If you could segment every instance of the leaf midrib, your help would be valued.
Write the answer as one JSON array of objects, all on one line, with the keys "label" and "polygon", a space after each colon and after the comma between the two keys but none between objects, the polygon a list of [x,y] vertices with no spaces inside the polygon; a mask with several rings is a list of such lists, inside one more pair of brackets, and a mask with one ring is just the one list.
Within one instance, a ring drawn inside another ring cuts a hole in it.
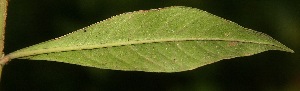
[{"label": "leaf midrib", "polygon": [[180,39],[160,39],[152,40],[134,41],[130,41],[113,43],[109,43],[97,45],[84,45],[78,46],[80,45],[73,46],[63,47],[47,48],[35,50],[29,51],[25,51],[21,50],[13,52],[7,55],[10,59],[20,58],[28,56],[32,56],[37,55],[50,53],[59,52],[73,51],[80,50],[85,50],[102,48],[113,47],[123,46],[130,45],[145,44],[152,43],[156,43],[173,42],[190,41],[218,41],[233,42],[250,43],[265,45],[268,45],[278,47],[283,49],[287,49],[273,44],[260,42],[254,41],[235,40],[217,39],[219,38],[212,39],[194,38],[182,38]]}]

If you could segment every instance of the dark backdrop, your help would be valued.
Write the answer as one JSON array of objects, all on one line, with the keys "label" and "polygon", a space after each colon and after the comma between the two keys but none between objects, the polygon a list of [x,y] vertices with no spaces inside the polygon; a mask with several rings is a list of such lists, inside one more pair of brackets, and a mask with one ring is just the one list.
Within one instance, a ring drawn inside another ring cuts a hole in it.
[{"label": "dark backdrop", "polygon": [[299,91],[300,87],[300,59],[299,55],[300,51],[299,47],[300,27],[300,4],[299,0],[196,0],[102,0],[9,0],[6,37],[5,52],[6,53],[60,36],[121,13],[127,12],[172,6],[187,6],[201,9],[216,15],[235,22],[245,27],[266,33],[294,50],[295,54],[277,51],[270,51],[251,56],[225,60],[189,71],[174,73],[156,73],[134,72],[127,72],[110,70],[106,70],[61,63],[44,61],[39,61],[19,60],[15,59],[5,66],[2,78],[0,90],[5,91],[127,91],[208,91]]}]

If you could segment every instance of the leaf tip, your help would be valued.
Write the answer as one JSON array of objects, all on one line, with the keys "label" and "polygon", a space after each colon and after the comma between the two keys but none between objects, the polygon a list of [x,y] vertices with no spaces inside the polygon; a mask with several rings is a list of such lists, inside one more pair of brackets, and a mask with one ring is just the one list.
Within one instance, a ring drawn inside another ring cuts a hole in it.
[{"label": "leaf tip", "polygon": [[293,53],[295,53],[295,51],[283,45],[280,50],[283,51]]},{"label": "leaf tip", "polygon": [[292,53],[295,53],[295,51],[289,48],[285,51]]}]

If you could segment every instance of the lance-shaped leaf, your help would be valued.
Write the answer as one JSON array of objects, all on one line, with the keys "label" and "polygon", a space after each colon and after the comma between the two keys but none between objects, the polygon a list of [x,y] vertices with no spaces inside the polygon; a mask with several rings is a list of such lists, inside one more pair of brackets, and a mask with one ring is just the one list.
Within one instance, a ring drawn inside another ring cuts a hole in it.
[{"label": "lance-shaped leaf", "polygon": [[201,66],[219,61],[223,59],[227,59],[236,57],[247,56],[269,50],[278,50],[290,52],[294,52],[292,50],[265,34],[244,28],[234,23],[198,9],[178,6],[180,7],[169,7],[161,9],[156,9],[122,14],[92,25],[61,37],[16,51],[8,55],[8,57],[13,58],[36,60],[47,60],[100,68],[107,69],[134,71],[159,72],[176,72],[194,69]]}]

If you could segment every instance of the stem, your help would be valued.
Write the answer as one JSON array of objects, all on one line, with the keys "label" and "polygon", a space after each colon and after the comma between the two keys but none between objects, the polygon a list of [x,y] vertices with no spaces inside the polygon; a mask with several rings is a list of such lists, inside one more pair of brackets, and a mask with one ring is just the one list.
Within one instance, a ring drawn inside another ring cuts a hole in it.
[{"label": "stem", "polygon": [[0,60],[0,80],[1,82],[2,72],[3,69],[5,64],[9,61],[10,61],[10,58],[6,56],[3,55],[5,54],[3,54]]},{"label": "stem", "polygon": [[5,30],[6,23],[5,20],[6,22],[7,10],[7,6],[8,4],[7,0],[0,0],[0,50],[1,54],[0,52],[1,56],[3,54],[4,44],[4,39],[5,37],[4,38]]},{"label": "stem", "polygon": [[6,64],[6,63],[10,61],[10,60],[9,56],[5,56],[3,55],[0,60],[0,65],[2,65],[2,66]]},{"label": "stem", "polygon": [[4,47],[4,43],[5,35],[4,37],[5,31],[6,22],[7,12],[7,8],[8,4],[7,0],[0,0],[0,55],[3,55],[1,58],[0,63],[0,79],[1,81],[2,70],[4,66],[5,63],[9,61],[6,61],[6,62],[2,64],[2,61],[4,61],[1,59],[5,58],[4,60],[6,60],[6,59],[7,58],[3,57],[4,55],[3,51]]},{"label": "stem", "polygon": [[0,80],[1,82],[2,70],[4,66],[5,65],[0,65]]}]

